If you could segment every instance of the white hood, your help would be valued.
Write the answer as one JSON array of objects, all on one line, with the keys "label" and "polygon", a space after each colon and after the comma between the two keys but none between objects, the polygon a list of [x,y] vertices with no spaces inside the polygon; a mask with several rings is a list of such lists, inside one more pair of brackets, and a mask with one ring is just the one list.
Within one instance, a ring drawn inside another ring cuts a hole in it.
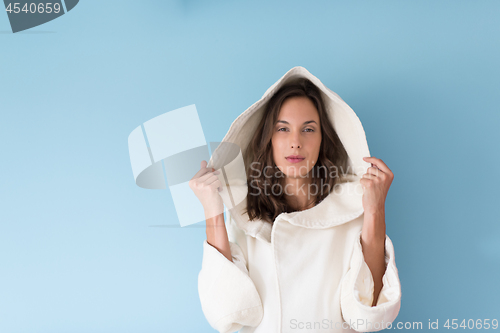
[{"label": "white hood", "polygon": [[[249,221],[245,212],[247,191],[246,175],[241,172],[244,153],[260,121],[268,101],[281,86],[287,83],[303,77],[308,79],[320,89],[329,118],[343,145],[348,154],[348,173],[352,173],[345,182],[337,185],[334,190],[321,202],[314,207],[306,210],[289,213],[282,213],[277,218],[285,219],[292,224],[309,228],[326,228],[338,225],[352,220],[363,213],[362,200],[362,188],[359,180],[371,164],[361,159],[370,155],[364,130],[359,119],[352,109],[334,92],[328,88],[316,77],[303,67],[297,66],[291,69],[270,87],[266,91],[261,98],[236,118],[230,127],[221,144],[213,153],[207,167],[218,169],[223,168],[226,178],[221,177],[221,181],[227,186],[221,194],[222,198],[232,217],[246,234],[270,241],[271,224],[261,220]],[[238,161],[229,165],[222,160],[236,161],[235,156],[240,153]],[[240,152],[234,152],[234,145],[224,145],[224,143],[233,143],[239,147]],[[238,196],[238,200],[233,199]]]}]

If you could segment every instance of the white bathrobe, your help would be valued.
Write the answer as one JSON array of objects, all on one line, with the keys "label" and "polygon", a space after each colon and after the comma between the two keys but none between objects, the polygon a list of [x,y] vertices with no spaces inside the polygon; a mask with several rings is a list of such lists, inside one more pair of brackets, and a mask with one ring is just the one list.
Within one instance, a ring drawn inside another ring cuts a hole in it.
[{"label": "white bathrobe", "polygon": [[[371,165],[361,159],[365,156],[370,156],[364,130],[359,119],[354,112],[343,100],[303,67],[298,66],[291,69],[267,90],[259,101],[253,104],[234,121],[222,142],[236,143],[243,153],[257,127],[269,98],[285,83],[300,77],[306,77],[320,88],[330,120],[349,156],[349,165],[352,175],[315,207],[302,211],[279,214],[272,225],[260,220],[248,222],[248,215],[242,213],[246,205],[246,199],[226,212],[226,223],[233,263],[204,240],[202,266],[198,279],[198,288],[203,313],[212,327],[220,332],[263,333],[288,332],[372,332],[384,329],[394,321],[400,311],[401,291],[393,244],[387,234],[385,241],[385,256],[386,268],[383,278],[383,285],[376,306],[372,307],[374,287],[373,278],[364,258],[360,241],[363,222],[362,189],[359,180]],[[240,179],[240,183],[231,184],[233,192],[246,188],[244,180]],[[226,207],[230,206],[227,197],[223,197]]]}]

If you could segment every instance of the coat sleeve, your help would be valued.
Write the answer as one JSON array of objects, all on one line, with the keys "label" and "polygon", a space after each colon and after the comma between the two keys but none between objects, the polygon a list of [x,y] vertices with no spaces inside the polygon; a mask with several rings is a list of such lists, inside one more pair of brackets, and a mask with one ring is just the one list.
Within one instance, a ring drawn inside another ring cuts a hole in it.
[{"label": "coat sleeve", "polygon": [[382,279],[383,285],[377,301],[376,305],[372,307],[374,287],[373,277],[369,268],[364,259],[361,243],[361,232],[359,232],[351,259],[350,268],[342,280],[341,285],[341,310],[345,321],[350,324],[353,329],[360,332],[370,332],[379,331],[386,328],[388,324],[393,322],[396,318],[399,312],[401,303],[401,287],[397,268],[395,262],[395,254],[393,245],[389,237],[386,234],[385,245],[385,257],[386,269]]},{"label": "coat sleeve", "polygon": [[202,266],[198,276],[198,290],[203,313],[211,326],[218,331],[222,333],[236,332],[244,326],[256,326],[261,322],[263,315],[263,309],[260,297],[255,286],[248,273],[247,265],[247,261],[241,248],[236,242],[230,241],[229,243],[233,262],[230,261],[214,247],[204,240]]}]

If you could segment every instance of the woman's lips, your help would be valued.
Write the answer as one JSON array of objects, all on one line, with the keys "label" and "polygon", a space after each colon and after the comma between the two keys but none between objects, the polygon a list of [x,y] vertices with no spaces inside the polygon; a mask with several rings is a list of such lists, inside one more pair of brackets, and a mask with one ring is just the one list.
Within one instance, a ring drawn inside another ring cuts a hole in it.
[{"label": "woman's lips", "polygon": [[293,163],[297,163],[302,161],[303,160],[305,159],[303,158],[286,158],[289,162]]}]

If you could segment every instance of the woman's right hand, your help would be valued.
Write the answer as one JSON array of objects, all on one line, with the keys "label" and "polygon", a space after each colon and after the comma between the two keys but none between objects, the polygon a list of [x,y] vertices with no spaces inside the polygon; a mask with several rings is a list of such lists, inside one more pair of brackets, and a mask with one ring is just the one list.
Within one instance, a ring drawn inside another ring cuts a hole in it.
[{"label": "woman's right hand", "polygon": [[219,192],[222,191],[222,184],[216,175],[220,174],[220,171],[213,171],[213,168],[207,168],[207,162],[203,159],[200,169],[189,182],[189,185],[191,189],[195,194],[201,203],[207,214],[211,217],[216,216],[224,212],[223,202]]}]

